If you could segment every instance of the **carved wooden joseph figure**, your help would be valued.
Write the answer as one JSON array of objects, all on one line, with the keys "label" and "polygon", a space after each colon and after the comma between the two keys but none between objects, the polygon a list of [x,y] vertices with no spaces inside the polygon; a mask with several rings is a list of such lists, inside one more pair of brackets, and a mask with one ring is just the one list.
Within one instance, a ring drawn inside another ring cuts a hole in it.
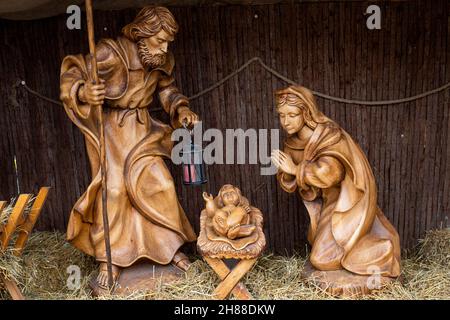
[{"label": "carved wooden joseph figure", "polygon": [[310,261],[313,267],[322,271],[345,270],[357,275],[371,275],[375,271],[383,277],[397,277],[400,273],[400,247],[398,234],[377,205],[377,193],[375,181],[371,168],[362,150],[344,130],[318,110],[313,94],[306,88],[292,86],[276,92],[276,102],[281,124],[288,135],[283,151],[275,150],[272,155],[273,162],[279,168],[278,181],[284,190],[291,193],[298,191],[304,202],[310,217],[310,226],[308,234],[308,240],[312,246]]},{"label": "carved wooden joseph figure", "polygon": [[[96,114],[93,106],[104,103],[103,115],[106,154],[107,202],[107,212],[109,220],[111,251],[114,276],[117,277],[121,268],[127,267],[143,257],[162,265],[173,263],[184,269],[188,267],[188,259],[178,250],[184,243],[194,241],[196,236],[177,198],[173,180],[162,158],[170,156],[172,144],[170,137],[173,128],[180,127],[184,121],[189,125],[197,121],[199,117],[188,108],[188,100],[174,85],[173,69],[175,60],[168,48],[178,30],[178,26],[168,9],[161,7],[146,7],[141,10],[133,22],[123,28],[122,33],[117,39],[103,39],[96,46],[98,71],[101,83],[94,85],[90,80],[91,61],[88,55],[70,55],[63,60],[60,80],[61,98],[68,115],[84,134],[92,173],[92,180],[86,191],[75,204],[71,213],[67,234],[68,240],[78,248],[101,262],[98,280],[99,285],[107,286],[106,259],[102,215],[99,132]],[[157,96],[164,109],[170,116],[172,128],[152,118],[147,108]]]}]

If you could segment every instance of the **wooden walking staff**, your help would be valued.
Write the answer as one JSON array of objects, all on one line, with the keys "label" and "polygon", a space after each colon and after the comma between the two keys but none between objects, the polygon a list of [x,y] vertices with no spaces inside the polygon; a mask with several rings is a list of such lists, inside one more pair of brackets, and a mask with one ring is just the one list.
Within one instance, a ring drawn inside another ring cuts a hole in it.
[{"label": "wooden walking staff", "polygon": [[[105,245],[107,261],[108,283],[109,288],[112,289],[113,285],[112,264],[110,243],[109,230],[109,223],[107,213],[107,192],[106,169],[106,157],[105,146],[104,127],[102,113],[102,105],[94,106],[98,111],[98,118],[100,133],[100,153],[101,175],[102,199],[102,214],[104,229],[104,233]],[[95,85],[99,83],[96,56],[93,19],[92,0],[86,0],[85,4],[86,8],[88,33],[90,57],[91,59],[91,79]]]}]

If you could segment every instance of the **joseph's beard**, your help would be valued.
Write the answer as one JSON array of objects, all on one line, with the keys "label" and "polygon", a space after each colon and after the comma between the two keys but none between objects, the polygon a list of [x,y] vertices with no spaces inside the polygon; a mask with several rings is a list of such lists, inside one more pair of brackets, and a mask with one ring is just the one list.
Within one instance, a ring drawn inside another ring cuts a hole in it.
[{"label": "joseph's beard", "polygon": [[151,54],[148,49],[148,48],[144,42],[145,41],[139,40],[137,44],[138,48],[138,53],[140,57],[142,64],[147,68],[155,68],[159,67],[165,63],[166,59],[166,55],[164,54]]}]

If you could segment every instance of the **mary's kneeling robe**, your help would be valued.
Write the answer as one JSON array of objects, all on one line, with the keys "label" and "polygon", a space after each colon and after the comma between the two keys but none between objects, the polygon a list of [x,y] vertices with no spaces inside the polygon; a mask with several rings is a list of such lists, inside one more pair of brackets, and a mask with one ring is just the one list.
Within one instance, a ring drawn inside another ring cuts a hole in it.
[{"label": "mary's kneeling robe", "polygon": [[281,186],[286,192],[299,192],[308,210],[311,220],[308,235],[308,240],[312,246],[310,261],[313,266],[321,271],[344,269],[360,275],[370,275],[377,272],[383,276],[395,277],[400,275],[400,246],[398,233],[384,215],[377,205],[377,191],[374,177],[370,165],[361,149],[346,132],[335,123],[321,114],[315,107],[315,101],[308,99],[308,95],[297,92],[319,120],[307,144],[301,142],[296,134],[286,139],[284,151],[292,156],[293,160],[297,165],[297,171],[295,176],[280,171],[277,176]]}]

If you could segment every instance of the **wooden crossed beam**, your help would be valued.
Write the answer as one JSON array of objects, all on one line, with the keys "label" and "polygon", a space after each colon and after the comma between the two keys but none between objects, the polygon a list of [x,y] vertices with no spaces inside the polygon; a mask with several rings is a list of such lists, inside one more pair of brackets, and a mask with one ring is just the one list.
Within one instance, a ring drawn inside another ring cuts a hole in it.
[{"label": "wooden crossed beam", "polygon": [[213,258],[205,256],[203,257],[205,260],[217,274],[222,281],[213,292],[214,299],[223,300],[231,293],[239,300],[249,300],[253,298],[243,283],[240,282],[241,278],[252,268],[257,261],[257,258],[251,259],[244,259],[240,260],[238,264],[231,270],[228,267],[221,259]]},{"label": "wooden crossed beam", "polygon": [[[28,214],[25,218],[23,214],[27,204],[31,198],[31,194],[22,194],[18,197],[7,223],[0,227],[0,255],[8,248],[12,237],[16,231],[18,235],[14,247],[14,254],[18,256],[22,254],[30,234],[41,212],[48,195],[49,187],[42,187],[39,192]],[[15,281],[7,279],[0,275],[0,279],[5,285],[13,300],[25,300]],[[7,204],[7,201],[0,201],[0,213],[4,210]]]}]

